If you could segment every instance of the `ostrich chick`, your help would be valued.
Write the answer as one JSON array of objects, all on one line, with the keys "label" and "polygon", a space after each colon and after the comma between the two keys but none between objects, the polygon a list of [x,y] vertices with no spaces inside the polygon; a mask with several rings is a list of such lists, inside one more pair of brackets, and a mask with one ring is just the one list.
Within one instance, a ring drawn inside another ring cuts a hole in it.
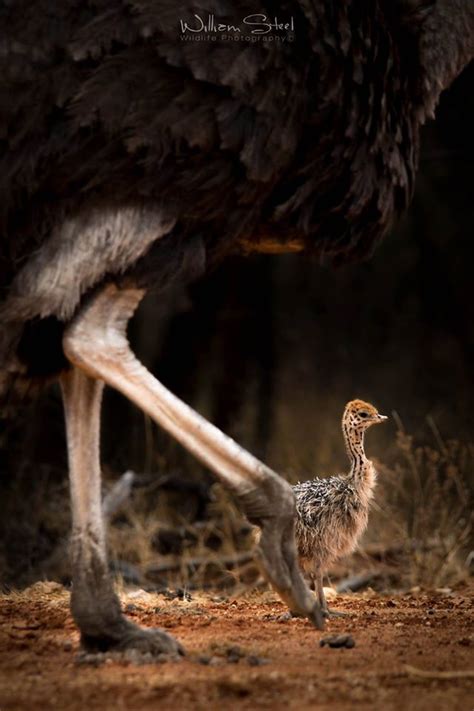
[{"label": "ostrich chick", "polygon": [[388,418],[378,413],[377,409],[370,404],[360,400],[353,400],[346,405],[342,420],[342,427],[346,448],[351,465],[348,475],[340,475],[322,479],[318,478],[296,484],[293,488],[296,496],[297,518],[295,532],[300,563],[310,577],[318,596],[321,607],[325,616],[343,614],[328,610],[322,584],[323,573],[336,559],[353,551],[368,523],[368,512],[376,480],[376,473],[373,463],[366,457],[364,449],[364,433],[371,425],[383,422]]}]

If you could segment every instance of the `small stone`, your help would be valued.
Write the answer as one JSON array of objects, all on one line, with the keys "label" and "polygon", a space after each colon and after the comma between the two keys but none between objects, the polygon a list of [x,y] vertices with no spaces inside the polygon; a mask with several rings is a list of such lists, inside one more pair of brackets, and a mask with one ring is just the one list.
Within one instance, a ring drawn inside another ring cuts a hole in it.
[{"label": "small stone", "polygon": [[240,647],[236,646],[228,648],[226,652],[227,660],[228,663],[238,663],[244,655]]},{"label": "small stone", "polygon": [[340,635],[334,635],[322,638],[319,643],[322,648],[327,645],[331,648],[347,648],[349,649],[355,647],[355,641],[351,635],[345,634]]},{"label": "small stone", "polygon": [[261,665],[268,664],[270,660],[262,658],[255,655],[249,655],[247,658],[247,662],[249,666],[259,666]]},{"label": "small stone", "polygon": [[222,664],[222,659],[216,656],[214,656],[210,658],[209,663],[210,666],[217,666]]},{"label": "small stone", "polygon": [[268,674],[268,678],[272,681],[278,682],[282,680],[283,676],[281,673],[275,670],[276,671],[272,671]]},{"label": "small stone", "polygon": [[198,663],[204,665],[208,665],[212,662],[211,661],[212,658],[206,655],[203,655],[197,658]]},{"label": "small stone", "polygon": [[138,589],[130,592],[127,594],[127,598],[130,599],[139,599],[147,601],[151,599],[152,596],[146,591],[142,589]]},{"label": "small stone", "polygon": [[192,601],[192,597],[190,593],[186,590],[182,588],[178,588],[176,591],[176,597],[179,599],[186,601]]},{"label": "small stone", "polygon": [[404,623],[402,622],[398,622],[393,625],[397,628],[400,628],[404,626]]},{"label": "small stone", "polygon": [[81,665],[90,665],[96,667],[100,666],[104,661],[103,655],[95,654],[91,654],[84,652],[79,652],[75,660],[76,664]]}]

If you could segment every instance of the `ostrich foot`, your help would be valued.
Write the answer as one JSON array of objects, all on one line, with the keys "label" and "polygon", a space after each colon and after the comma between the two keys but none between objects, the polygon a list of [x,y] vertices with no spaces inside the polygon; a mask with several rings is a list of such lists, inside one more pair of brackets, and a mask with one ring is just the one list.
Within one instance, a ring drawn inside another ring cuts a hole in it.
[{"label": "ostrich foot", "polygon": [[81,635],[81,649],[78,659],[80,663],[98,664],[108,659],[125,659],[139,664],[143,663],[171,661],[179,661],[185,653],[180,643],[161,629],[150,629],[142,628],[124,618],[119,638],[115,634],[109,637],[105,634],[97,637],[93,636]]},{"label": "ostrich foot", "polygon": [[326,608],[322,610],[323,617],[328,618],[346,617],[350,617],[350,613],[341,611],[334,610],[329,608]]}]

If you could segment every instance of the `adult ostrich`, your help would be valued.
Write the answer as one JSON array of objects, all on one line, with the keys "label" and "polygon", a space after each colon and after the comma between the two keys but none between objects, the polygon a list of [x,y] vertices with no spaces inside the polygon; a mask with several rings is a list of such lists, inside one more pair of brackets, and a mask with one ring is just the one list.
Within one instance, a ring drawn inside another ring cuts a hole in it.
[{"label": "adult ostrich", "polygon": [[274,22],[275,4],[211,0],[204,9],[196,3],[143,0],[65,0],[52,10],[49,2],[4,1],[1,6],[1,246],[2,329],[0,347],[1,388],[5,394],[54,377],[60,380],[66,417],[73,523],[73,588],[70,606],[86,648],[92,650],[136,648],[154,653],[178,653],[181,646],[162,631],[141,630],[123,617],[108,574],[100,500],[99,421],[103,383],[118,389],[213,470],[234,493],[248,519],[261,525],[260,557],[267,576],[289,606],[321,625],[320,611],[299,573],[293,537],[294,498],[286,482],[168,392],[136,359],[125,336],[127,323],[148,288],[164,289],[173,280],[194,278],[230,252],[278,252],[307,250],[332,263],[367,256],[412,195],[420,125],[432,114],[439,96],[474,54],[474,4],[465,0],[369,0],[363,3],[323,0],[290,0],[278,3],[278,23],[295,29],[265,27],[264,14]]}]

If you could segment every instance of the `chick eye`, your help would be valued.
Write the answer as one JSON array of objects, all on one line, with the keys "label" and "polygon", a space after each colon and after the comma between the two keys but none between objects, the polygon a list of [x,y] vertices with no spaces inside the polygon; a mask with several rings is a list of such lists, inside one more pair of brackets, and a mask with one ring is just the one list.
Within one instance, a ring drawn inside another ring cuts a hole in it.
[{"label": "chick eye", "polygon": [[364,411],[359,413],[361,418],[366,418],[370,415],[366,412]]}]

